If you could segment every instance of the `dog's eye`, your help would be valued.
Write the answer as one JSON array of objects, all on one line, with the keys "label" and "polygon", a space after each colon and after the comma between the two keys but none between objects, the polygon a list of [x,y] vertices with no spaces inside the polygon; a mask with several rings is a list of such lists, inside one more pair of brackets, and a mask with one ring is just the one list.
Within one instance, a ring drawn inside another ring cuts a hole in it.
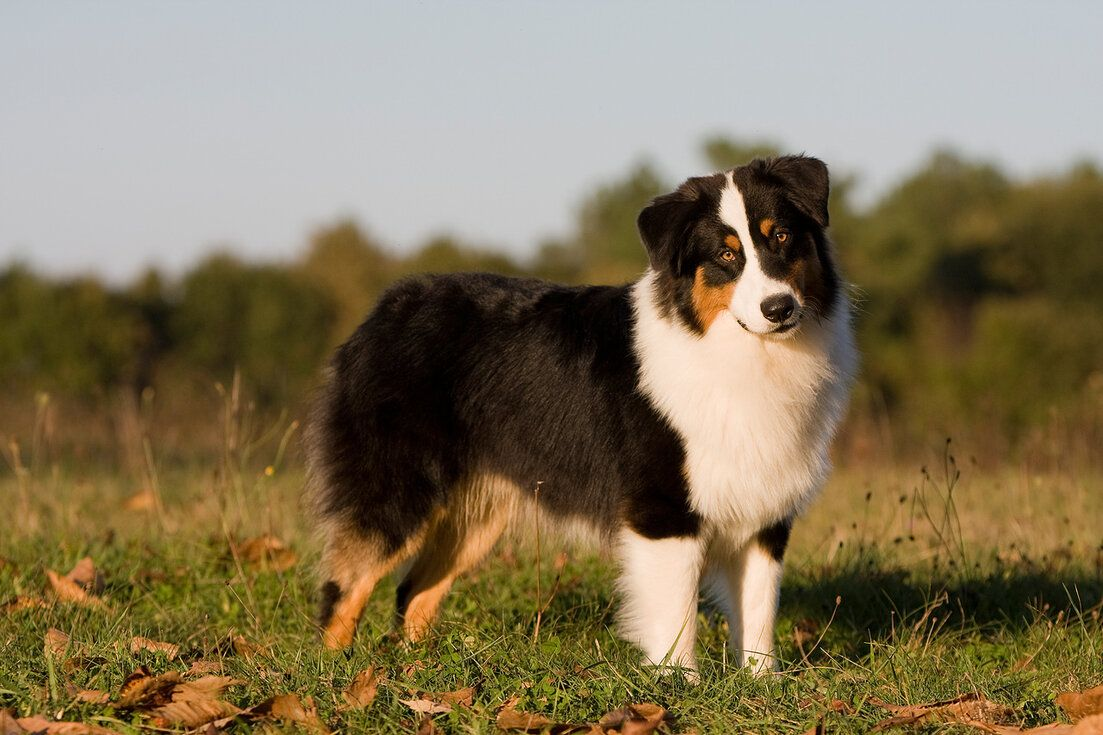
[{"label": "dog's eye", "polygon": [[780,244],[784,244],[788,242],[791,236],[789,231],[784,229],[779,229],[775,231],[774,236],[775,240]]},{"label": "dog's eye", "polygon": [[728,248],[724,248],[720,254],[720,258],[725,261],[730,262],[735,260],[735,255],[734,251]]}]

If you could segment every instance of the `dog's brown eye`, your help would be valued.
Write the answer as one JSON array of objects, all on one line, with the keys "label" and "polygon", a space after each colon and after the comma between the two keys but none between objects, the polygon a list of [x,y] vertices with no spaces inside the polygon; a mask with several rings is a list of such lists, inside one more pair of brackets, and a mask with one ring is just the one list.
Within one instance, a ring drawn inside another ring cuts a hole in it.
[{"label": "dog's brown eye", "polygon": [[780,244],[784,244],[788,242],[790,238],[790,234],[788,230],[780,229],[775,232],[774,236],[776,241]]},{"label": "dog's brown eye", "polygon": [[720,256],[722,260],[729,262],[735,260],[735,254],[733,250],[726,248],[721,251]]}]

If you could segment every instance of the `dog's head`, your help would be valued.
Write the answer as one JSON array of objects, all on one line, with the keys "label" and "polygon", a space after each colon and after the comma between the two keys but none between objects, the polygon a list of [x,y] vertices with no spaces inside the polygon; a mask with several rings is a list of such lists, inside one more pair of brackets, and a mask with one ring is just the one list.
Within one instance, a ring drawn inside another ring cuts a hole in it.
[{"label": "dog's head", "polygon": [[673,312],[692,330],[703,334],[719,319],[734,319],[745,331],[765,337],[794,334],[804,320],[828,317],[837,297],[838,279],[827,241],[829,179],[826,165],[818,159],[802,156],[784,156],[750,163],[727,172],[689,179],[674,192],[656,198],[639,214],[638,227],[656,277],[660,309]]}]

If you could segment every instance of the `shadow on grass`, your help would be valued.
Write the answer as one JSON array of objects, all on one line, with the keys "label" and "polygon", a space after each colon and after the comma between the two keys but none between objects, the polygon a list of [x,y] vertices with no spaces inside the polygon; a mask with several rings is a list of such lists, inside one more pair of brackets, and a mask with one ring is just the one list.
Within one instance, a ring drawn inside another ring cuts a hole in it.
[{"label": "shadow on grass", "polygon": [[782,592],[780,616],[815,636],[829,625],[833,638],[854,653],[868,641],[898,641],[901,637],[929,631],[937,624],[938,630],[998,631],[1021,631],[1041,621],[1097,616],[1103,605],[1103,570],[1093,564],[1094,570],[1071,563],[1038,564],[1029,561],[1012,564],[998,563],[985,570],[935,564],[924,570],[914,570],[866,558],[833,568],[802,569],[787,577]]}]

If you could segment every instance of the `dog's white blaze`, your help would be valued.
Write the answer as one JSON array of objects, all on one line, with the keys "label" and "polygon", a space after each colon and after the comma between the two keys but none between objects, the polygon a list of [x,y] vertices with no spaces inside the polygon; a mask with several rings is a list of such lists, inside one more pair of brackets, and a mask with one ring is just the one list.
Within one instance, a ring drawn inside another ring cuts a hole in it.
[{"label": "dog's white blaze", "polygon": [[740,628],[741,645],[753,657],[769,653],[780,571],[758,558],[746,542],[758,531],[800,512],[818,493],[830,470],[828,446],[843,412],[856,361],[847,299],[840,293],[829,319],[806,323],[790,340],[773,340],[746,332],[732,319],[717,319],[704,335],[693,334],[673,316],[662,316],[655,302],[655,273],[648,273],[634,288],[633,298],[636,314],[635,350],[640,360],[641,390],[681,436],[686,450],[685,469],[692,507],[704,518],[708,549],[705,564],[723,576],[740,575],[739,600],[732,601],[745,625]]},{"label": "dog's white blaze", "polygon": [[763,300],[770,296],[781,294],[791,295],[801,305],[801,298],[788,283],[770,277],[762,269],[751,234],[750,225],[743,197],[734,181],[733,174],[729,171],[726,176],[727,185],[721,192],[718,215],[724,223],[736,230],[741,242],[746,261],[742,272],[736,283],[729,309],[750,331],[760,334],[767,333],[778,327],[763,316],[761,306]]},{"label": "dog's white blaze", "polygon": [[619,613],[621,633],[641,648],[650,663],[660,665],[676,665],[691,669],[696,669],[695,654],[697,599],[704,554],[703,541],[695,538],[672,538],[650,540],[626,528],[619,537],[619,554],[622,564],[621,576],[618,583],[623,600]]}]

